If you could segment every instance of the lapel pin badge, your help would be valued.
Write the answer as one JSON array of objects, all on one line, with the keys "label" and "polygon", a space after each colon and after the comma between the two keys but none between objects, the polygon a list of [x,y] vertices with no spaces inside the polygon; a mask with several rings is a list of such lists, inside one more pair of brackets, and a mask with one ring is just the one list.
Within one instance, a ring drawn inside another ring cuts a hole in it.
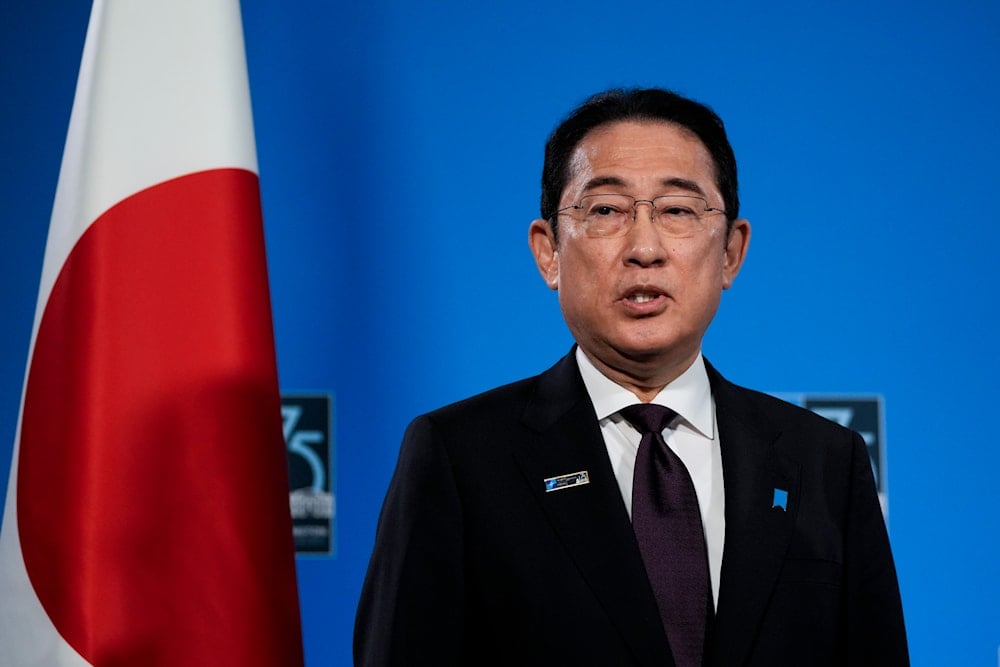
[{"label": "lapel pin badge", "polygon": [[585,470],[568,474],[547,478],[544,480],[546,493],[582,485],[589,484],[590,480],[588,471]]},{"label": "lapel pin badge", "polygon": [[787,509],[788,493],[786,490],[774,487],[772,505],[772,509],[777,507],[784,511]]}]

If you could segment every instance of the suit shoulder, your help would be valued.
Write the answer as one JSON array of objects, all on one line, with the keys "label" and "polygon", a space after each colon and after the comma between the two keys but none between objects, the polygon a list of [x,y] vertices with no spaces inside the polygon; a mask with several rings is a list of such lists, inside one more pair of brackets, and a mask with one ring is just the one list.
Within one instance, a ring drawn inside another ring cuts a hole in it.
[{"label": "suit shoulder", "polygon": [[729,389],[745,401],[751,412],[759,417],[784,430],[803,431],[840,438],[853,438],[855,432],[806,408],[791,403],[775,396],[759,391],[735,385],[723,380]]},{"label": "suit shoulder", "polygon": [[474,425],[479,428],[491,428],[518,423],[533,429],[545,428],[558,418],[589,399],[576,362],[575,355],[572,351],[542,373],[495,388],[430,412],[415,420],[433,423],[439,426]]},{"label": "suit shoulder", "polygon": [[538,376],[533,376],[497,387],[441,407],[417,417],[417,420],[428,420],[439,425],[459,425],[474,422],[481,423],[485,420],[503,420],[507,418],[519,418],[526,404],[534,393],[538,380]]}]

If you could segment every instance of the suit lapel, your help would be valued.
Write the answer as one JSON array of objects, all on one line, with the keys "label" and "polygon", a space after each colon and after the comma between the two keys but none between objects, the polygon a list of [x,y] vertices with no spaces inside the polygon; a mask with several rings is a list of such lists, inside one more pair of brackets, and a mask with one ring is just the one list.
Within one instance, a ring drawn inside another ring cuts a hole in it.
[{"label": "suit lapel", "polygon": [[[724,380],[712,367],[707,366],[715,400],[724,474],[726,527],[719,600],[708,664],[716,665],[743,664],[750,650],[788,548],[800,497],[797,464],[778,453],[775,446],[782,433],[754,410],[741,390]],[[775,507],[775,501],[781,506],[781,492],[787,493],[785,507]]]},{"label": "suit lapel", "polygon": [[[580,376],[573,352],[540,377],[537,392],[526,408],[522,421],[535,434],[515,448],[515,458],[553,528],[583,576],[635,654],[640,665],[672,665],[656,606],[595,416],[594,410]],[[587,471],[589,483],[546,492],[544,479]]]}]

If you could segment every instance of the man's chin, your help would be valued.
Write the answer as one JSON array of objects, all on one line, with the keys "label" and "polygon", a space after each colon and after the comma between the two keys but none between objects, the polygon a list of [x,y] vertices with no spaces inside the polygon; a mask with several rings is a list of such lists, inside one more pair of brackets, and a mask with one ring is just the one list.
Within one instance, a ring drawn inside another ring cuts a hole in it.
[{"label": "man's chin", "polygon": [[678,367],[682,365],[681,372],[686,369],[697,356],[701,346],[682,345],[675,343],[643,341],[629,344],[609,344],[591,347],[581,344],[584,351],[595,364],[627,375],[637,379],[655,378],[664,375],[674,375]]},{"label": "man's chin", "polygon": [[655,365],[663,363],[670,364],[681,358],[685,358],[691,356],[692,351],[696,352],[699,348],[698,344],[692,345],[686,341],[679,341],[675,338],[653,337],[642,336],[623,339],[617,342],[612,347],[617,355],[624,360],[634,363]]}]

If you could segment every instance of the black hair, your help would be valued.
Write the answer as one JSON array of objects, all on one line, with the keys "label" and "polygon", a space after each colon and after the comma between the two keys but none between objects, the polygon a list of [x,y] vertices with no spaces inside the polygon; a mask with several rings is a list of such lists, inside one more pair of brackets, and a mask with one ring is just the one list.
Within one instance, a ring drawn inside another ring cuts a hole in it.
[{"label": "black hair", "polygon": [[721,118],[709,107],[665,89],[652,88],[648,89],[613,89],[594,95],[569,114],[551,134],[546,144],[542,175],[541,216],[552,224],[554,233],[557,229],[556,211],[570,176],[570,161],[577,146],[592,130],[611,123],[623,121],[663,121],[682,127],[695,135],[709,152],[715,167],[716,184],[723,199],[728,226],[738,217],[739,207],[736,160]]}]

